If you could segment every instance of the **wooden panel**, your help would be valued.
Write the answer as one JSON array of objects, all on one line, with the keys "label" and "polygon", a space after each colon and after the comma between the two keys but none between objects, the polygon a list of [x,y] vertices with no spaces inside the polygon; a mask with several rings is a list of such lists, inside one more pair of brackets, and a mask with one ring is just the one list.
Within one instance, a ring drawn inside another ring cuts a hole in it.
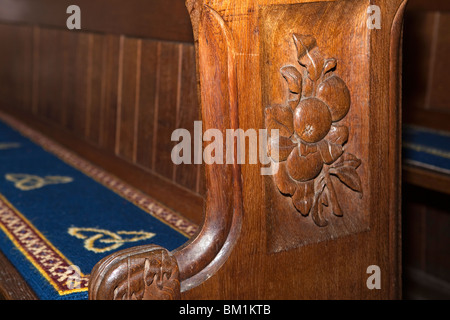
[{"label": "wooden panel", "polygon": [[[191,133],[191,137],[194,137],[194,121],[200,120],[199,111],[198,99],[196,87],[195,51],[193,46],[182,46],[182,66],[179,85],[179,100],[176,119],[176,128],[181,128],[186,129]],[[195,190],[199,191],[197,188],[197,183],[200,166],[193,164],[193,151],[191,157],[192,164],[182,164],[178,166],[175,166],[174,179],[175,181],[191,190]],[[191,145],[191,150],[194,151],[194,143],[192,138]]]},{"label": "wooden panel", "polygon": [[450,249],[450,213],[448,209],[448,198],[440,198],[445,201],[440,203],[440,206],[436,206],[436,203],[430,205],[427,210],[427,218],[426,229],[427,241],[426,245],[427,249],[426,254],[427,272],[445,281],[450,283]]},{"label": "wooden panel", "polygon": [[404,76],[403,80],[404,98],[404,110],[410,110],[413,108],[426,108],[429,103],[429,94],[431,88],[429,88],[430,72],[434,67],[432,62],[433,50],[432,52],[433,35],[436,23],[437,13],[433,12],[419,13],[412,11],[410,15],[406,15],[404,31],[404,65],[403,72]]},{"label": "wooden panel", "polygon": [[169,179],[173,180],[174,165],[171,159],[171,151],[174,145],[171,139],[172,132],[176,129],[176,121],[177,107],[179,100],[179,92],[178,88],[180,69],[181,49],[181,45],[169,43],[161,43],[160,63],[157,107],[155,115],[157,119],[154,139],[154,147],[152,165],[152,169]]},{"label": "wooden panel", "polygon": [[34,292],[30,288],[26,282],[15,268],[5,256],[1,251],[0,253],[0,300],[36,300],[38,299]]},{"label": "wooden panel", "polygon": [[100,127],[100,131],[99,146],[109,151],[114,153],[116,142],[116,125],[117,117],[118,95],[119,63],[120,39],[118,36],[112,35],[105,35],[103,39],[103,68],[101,112],[99,123]]},{"label": "wooden panel", "polygon": [[425,256],[426,258],[426,239],[425,235],[426,221],[426,206],[413,200],[416,199],[420,199],[420,192],[417,188],[413,188],[410,186],[406,186],[403,190],[403,237],[403,262],[405,267],[413,267],[424,271],[426,266]]},{"label": "wooden panel", "polygon": [[65,74],[64,69],[69,66],[73,65],[73,61],[63,58],[68,57],[61,53],[68,49],[64,40],[69,40],[70,35],[54,29],[40,30],[39,39],[39,87],[38,85],[39,99],[37,113],[41,117],[49,119],[57,123],[63,123],[63,109],[65,108],[64,93],[70,89],[66,82]]},{"label": "wooden panel", "polygon": [[[444,111],[450,114],[450,96],[448,92],[450,87],[450,79],[448,75],[450,71],[450,68],[447,60],[450,55],[450,13],[438,13],[436,17],[437,22],[435,38],[435,44],[433,62],[434,62],[433,69],[430,81],[430,95],[429,108],[438,111]],[[447,128],[450,130],[450,123]]]},{"label": "wooden panel", "polygon": [[[262,11],[261,21],[278,21],[259,25],[263,42],[261,48],[261,61],[264,67],[262,77],[265,124],[268,130],[279,129],[286,148],[291,146],[284,158],[280,160],[280,168],[276,174],[266,177],[268,233],[267,245],[269,250],[277,252],[368,230],[370,218],[368,208],[370,189],[368,149],[367,141],[369,134],[367,125],[369,116],[369,61],[366,53],[369,49],[369,38],[367,26],[348,28],[347,22],[356,27],[366,16],[367,8],[364,4],[330,2],[295,6],[273,6]],[[320,24],[301,15],[302,10],[308,10],[308,16],[321,16]],[[341,13],[352,10],[352,22],[347,15],[344,23]],[[327,59],[334,61],[326,71],[323,66]],[[325,25],[329,30],[325,33],[320,32]],[[307,72],[300,64],[307,65]],[[312,50],[311,59],[307,50]],[[308,49],[301,44],[308,43]],[[345,46],[335,46],[345,42]],[[352,77],[357,72],[360,77]],[[330,12],[325,18],[324,12]]]},{"label": "wooden panel", "polygon": [[417,167],[410,165],[403,165],[403,177],[404,181],[410,184],[422,187],[428,189],[443,193],[450,195],[450,175],[444,174],[438,172]]},{"label": "wooden panel", "polygon": [[87,88],[88,92],[86,128],[86,138],[90,141],[97,145],[99,144],[100,134],[100,127],[99,122],[101,118],[101,114],[102,108],[101,109],[103,82],[103,63],[102,65],[103,57],[104,38],[102,35],[94,34],[89,34],[89,41],[88,70],[87,79],[88,77],[88,86]]},{"label": "wooden panel", "polygon": [[450,227],[450,212],[448,206],[448,195],[430,190],[405,184],[403,200],[405,204],[404,209],[404,230],[403,237],[404,257],[404,269],[415,269],[425,273],[444,283],[450,283],[450,252],[448,249],[450,245],[450,239],[448,231]]},{"label": "wooden panel", "polygon": [[192,30],[188,14],[183,0],[130,0],[126,1],[118,0],[99,0],[95,1],[87,0],[0,0],[0,20],[18,23],[35,24],[46,26],[54,26],[66,29],[66,20],[69,16],[66,12],[68,5],[78,5],[81,10],[81,28],[85,31],[95,31],[113,34],[123,34],[137,37],[189,42],[193,42]]},{"label": "wooden panel", "polygon": [[143,41],[142,46],[142,61],[143,61],[141,69],[141,83],[139,100],[140,100],[139,106],[137,144],[137,154],[136,161],[138,164],[150,169],[152,168],[153,147],[155,131],[155,119],[156,111],[155,107],[157,102],[157,95],[159,79],[160,57],[161,43],[154,41]]},{"label": "wooden panel", "polygon": [[[58,47],[54,44],[46,42],[42,40],[50,32],[55,32],[50,29],[41,29],[40,34],[40,56],[38,92],[39,97],[38,112],[42,113],[43,104],[54,91],[64,90],[66,94],[64,99],[58,107],[65,109],[64,121],[57,123],[62,125],[69,130],[85,138],[86,131],[86,121],[91,91],[89,77],[89,54],[92,43],[90,40],[90,35],[81,33],[73,33],[66,31],[56,31],[63,37],[67,37],[65,48]],[[66,58],[63,66],[57,66],[54,72],[64,72],[64,76],[63,81],[48,84],[47,76],[43,71],[42,61],[49,61],[51,67],[52,58],[46,57],[46,51],[49,46],[56,47],[56,52],[66,52]]]},{"label": "wooden panel", "polygon": [[[405,19],[404,38],[404,94],[405,110],[406,110],[421,109],[450,113],[450,100],[447,93],[450,82],[448,75],[448,66],[446,62],[446,58],[450,53],[450,37],[447,31],[450,27],[450,13],[438,11],[416,11],[411,9]],[[410,117],[407,113],[405,117]]]},{"label": "wooden panel", "polygon": [[7,67],[0,68],[0,105],[7,105],[22,109],[30,110],[31,106],[31,98],[32,94],[31,90],[32,76],[32,36],[33,32],[30,27],[20,26],[16,26],[0,25],[0,44],[1,42],[0,59],[1,63],[7,65]]},{"label": "wooden panel", "polygon": [[408,11],[450,11],[450,2],[446,0],[409,0],[408,7]]},{"label": "wooden panel", "polygon": [[119,69],[120,76],[119,91],[118,120],[117,129],[116,154],[121,156],[130,161],[134,161],[136,149],[135,146],[135,134],[137,111],[139,101],[138,98],[140,76],[141,50],[141,40],[126,38],[121,38],[121,57]]}]

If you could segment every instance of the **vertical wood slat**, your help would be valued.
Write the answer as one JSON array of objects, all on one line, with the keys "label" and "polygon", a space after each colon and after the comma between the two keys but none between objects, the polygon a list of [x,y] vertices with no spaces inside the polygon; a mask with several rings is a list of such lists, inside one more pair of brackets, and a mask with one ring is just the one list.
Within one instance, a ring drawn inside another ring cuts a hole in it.
[{"label": "vertical wood slat", "polygon": [[57,30],[48,29],[40,33],[39,62],[40,69],[39,76],[39,91],[40,93],[38,102],[37,113],[40,117],[47,118],[53,121],[57,121],[57,117],[56,112],[52,112],[55,105],[60,104],[62,96],[61,94],[61,90],[56,90],[58,85],[62,83],[62,72],[61,68],[62,64],[60,60],[58,60],[56,52],[60,43]]},{"label": "vertical wood slat", "polygon": [[169,179],[173,179],[173,163],[171,157],[171,152],[174,144],[171,140],[172,133],[176,128],[176,118],[178,83],[179,65],[180,44],[166,43],[161,43],[159,86],[157,113],[156,143],[153,153],[153,169],[163,176]]},{"label": "vertical wood slat", "polygon": [[450,36],[449,32],[450,26],[450,12],[441,12],[436,14],[437,25],[435,37],[436,39],[434,54],[433,64],[434,71],[430,80],[430,91],[429,108],[438,111],[450,112],[450,99],[448,93],[448,89],[450,86],[450,80],[448,76],[449,69],[447,60],[450,53]]},{"label": "vertical wood slat", "polygon": [[[86,119],[88,110],[89,94],[90,90],[88,88],[90,82],[88,77],[89,71],[89,53],[90,47],[89,42],[90,37],[89,34],[79,33],[73,33],[65,30],[63,33],[67,38],[66,47],[67,56],[64,63],[66,67],[64,81],[62,86],[67,88],[66,94],[64,98],[63,106],[65,109],[65,118],[63,124],[65,128],[84,138],[86,134]],[[46,30],[42,29],[40,34],[44,34]],[[42,42],[41,46],[45,46]]]},{"label": "vertical wood slat", "polygon": [[[199,107],[196,86],[196,77],[195,54],[194,47],[189,45],[183,45],[181,64],[179,100],[178,114],[176,127],[186,129],[191,133],[191,137],[194,138],[194,121],[199,120]],[[199,177],[200,165],[190,164],[182,164],[176,167],[174,178],[175,182],[186,187],[191,190],[199,191],[198,181]],[[194,142],[192,138],[191,145],[191,150],[194,151]],[[193,153],[191,156],[193,162]]]},{"label": "vertical wood slat", "polygon": [[118,103],[119,60],[120,42],[120,37],[113,35],[105,35],[103,40],[104,42],[102,56],[102,73],[101,114],[99,122],[100,129],[99,140],[99,145],[109,151],[114,152],[116,143],[116,127]]},{"label": "vertical wood slat", "polygon": [[31,75],[32,69],[31,65],[32,57],[32,28],[24,26],[16,26],[0,25],[0,41],[1,45],[0,54],[0,58],[8,67],[0,70],[0,79],[1,83],[0,90],[0,103],[6,106],[13,106],[27,111],[31,105]]},{"label": "vertical wood slat", "polygon": [[87,139],[96,145],[100,145],[100,130],[103,123],[102,118],[102,102],[104,99],[104,85],[105,80],[103,71],[105,67],[103,60],[104,50],[106,43],[104,36],[96,34],[92,34],[90,38],[89,70],[88,79],[89,77],[88,86],[89,93],[88,112],[86,134]]},{"label": "vertical wood slat", "polygon": [[137,104],[138,106],[137,92],[139,84],[141,45],[142,40],[138,39],[125,38],[123,41],[122,65],[121,80],[121,91],[120,104],[117,117],[118,121],[116,148],[116,154],[130,161],[135,159],[135,135]]},{"label": "vertical wood slat", "polygon": [[39,88],[39,80],[40,66],[39,62],[40,60],[39,56],[40,48],[40,32],[41,28],[37,26],[33,26],[32,47],[32,80],[31,89],[32,93],[31,100],[31,113],[35,115],[38,113]]},{"label": "vertical wood slat", "polygon": [[159,52],[159,43],[155,41],[143,41],[142,46],[141,84],[139,95],[140,106],[137,121],[137,135],[136,139],[137,146],[136,163],[151,170],[152,160],[155,114],[155,106],[157,103],[158,77]]}]

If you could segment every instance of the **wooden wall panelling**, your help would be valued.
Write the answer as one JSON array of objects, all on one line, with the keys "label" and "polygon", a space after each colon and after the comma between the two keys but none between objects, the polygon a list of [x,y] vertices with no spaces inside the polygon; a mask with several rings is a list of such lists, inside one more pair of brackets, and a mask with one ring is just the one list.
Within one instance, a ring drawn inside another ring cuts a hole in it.
[{"label": "wooden wall panelling", "polygon": [[433,70],[432,59],[433,54],[432,50],[433,34],[436,23],[436,12],[411,12],[411,14],[405,16],[404,57],[404,76],[403,81],[404,95],[404,105],[405,111],[414,108],[426,108],[427,103],[426,101],[430,91],[429,84],[431,70]]},{"label": "wooden wall panelling", "polygon": [[[434,56],[432,60],[434,63],[429,86],[430,86],[429,108],[437,111],[441,111],[450,114],[450,98],[448,92],[450,85],[450,80],[448,76],[450,69],[446,61],[450,55],[450,12],[440,12],[436,14],[437,25],[435,33],[433,37],[435,40]],[[450,131],[450,123],[448,128]]]},{"label": "wooden wall panelling", "polygon": [[192,29],[188,14],[182,0],[129,0],[125,2],[118,0],[99,1],[83,0],[0,0],[0,21],[56,27],[62,29],[66,29],[66,20],[69,16],[66,12],[68,5],[78,5],[81,10],[82,19],[81,26],[84,32],[95,32],[118,35],[125,35],[135,37],[184,42],[193,42]]},{"label": "wooden wall panelling", "polygon": [[31,89],[32,79],[32,43],[33,31],[31,27],[27,26],[12,26],[0,24],[0,44],[1,42],[0,59],[8,66],[0,69],[0,79],[1,83],[0,90],[0,105],[17,108],[25,110],[31,110],[31,105],[32,93]]},{"label": "wooden wall panelling", "polygon": [[[39,97],[38,112],[42,107],[41,99],[48,99],[48,95],[51,95],[51,90],[62,90],[61,85],[66,89],[67,95],[63,104],[57,107],[65,109],[65,117],[64,121],[55,123],[62,125],[62,128],[66,128],[70,131],[84,138],[86,137],[88,109],[90,101],[90,95],[91,91],[89,77],[89,69],[90,45],[92,45],[89,34],[81,33],[72,33],[68,31],[62,31],[56,31],[67,37],[67,60],[64,66],[59,66],[55,69],[55,73],[61,70],[65,70],[65,81],[60,83],[55,83],[53,88],[46,85],[47,77],[42,70],[42,63],[38,66],[40,76],[38,93]],[[40,43],[40,52],[39,56],[41,61],[47,61],[48,59],[42,51],[45,51],[48,46],[54,46],[54,44],[46,43],[42,41],[49,29],[42,28],[40,34],[41,38]],[[55,48],[58,50],[63,48]]]},{"label": "wooden wall panelling", "polygon": [[100,119],[98,123],[100,128],[99,145],[102,148],[111,152],[115,152],[116,138],[116,130],[118,98],[119,59],[120,53],[120,37],[115,35],[104,35],[103,38],[102,69],[102,87],[101,112]]},{"label": "wooden wall panelling", "polygon": [[175,173],[175,181],[190,189],[195,190],[202,195],[204,191],[201,188],[201,184],[203,179],[201,175],[201,165],[194,164],[194,121],[200,120],[200,115],[197,90],[196,63],[196,56],[194,46],[183,46],[182,67],[180,81],[180,100],[177,115],[177,122],[176,127],[187,129],[191,134],[192,139],[191,142],[191,158],[192,164],[182,164],[177,167]]},{"label": "wooden wall panelling", "polygon": [[404,212],[403,222],[404,224],[402,237],[404,252],[403,266],[404,272],[405,298],[410,299],[448,299],[450,292],[450,254],[448,249],[450,245],[450,239],[448,231],[450,226],[448,203],[448,195],[424,188],[411,185],[405,185],[403,194]]},{"label": "wooden wall panelling", "polygon": [[132,162],[134,161],[136,149],[135,144],[135,136],[136,120],[138,112],[139,102],[138,97],[140,77],[141,55],[141,40],[132,38],[121,37],[121,59],[119,63],[119,87],[117,125],[116,148],[116,154]]},{"label": "wooden wall panelling", "polygon": [[410,0],[408,6],[408,11],[413,11],[411,10],[418,11],[441,11],[439,10],[446,11],[450,11],[450,3],[446,0]]},{"label": "wooden wall panelling", "polygon": [[140,72],[141,76],[139,94],[139,111],[137,121],[137,146],[136,163],[148,169],[152,169],[152,164],[154,148],[154,139],[156,132],[155,120],[156,114],[156,106],[158,102],[159,79],[160,65],[160,59],[161,43],[153,40],[144,40],[142,43],[141,60],[143,61]]},{"label": "wooden wall panelling", "polygon": [[172,132],[177,129],[176,124],[178,105],[181,99],[180,95],[179,86],[181,71],[182,47],[180,44],[166,43],[161,43],[159,76],[158,95],[158,101],[156,106],[155,117],[158,121],[155,121],[154,150],[152,156],[152,168],[160,174],[169,179],[173,180],[175,167],[171,159],[171,150],[175,144],[171,140]]},{"label": "wooden wall panelling", "polygon": [[103,94],[103,58],[104,36],[97,34],[90,34],[88,40],[89,44],[88,67],[88,85],[87,89],[88,93],[86,126],[85,135],[88,140],[97,145],[99,145],[101,123],[102,101],[104,99]]},{"label": "wooden wall panelling", "polygon": [[447,76],[448,68],[445,62],[445,57],[450,53],[450,39],[447,31],[450,26],[450,13],[444,4],[440,2],[439,6],[433,7],[432,3],[420,10],[413,4],[418,1],[412,1],[405,19],[404,58],[404,76],[403,84],[404,116],[405,122],[426,126],[442,130],[449,130],[448,119],[450,115],[450,101],[446,92],[450,84]]}]

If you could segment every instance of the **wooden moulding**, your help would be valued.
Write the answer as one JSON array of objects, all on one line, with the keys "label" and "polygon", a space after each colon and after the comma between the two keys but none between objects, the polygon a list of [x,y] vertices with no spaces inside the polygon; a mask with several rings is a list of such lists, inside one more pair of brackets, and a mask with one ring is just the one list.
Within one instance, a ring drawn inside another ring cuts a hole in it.
[{"label": "wooden moulding", "polygon": [[[407,1],[376,1],[381,10],[381,30],[369,30],[367,26],[367,9],[374,1],[344,0],[328,1],[292,0],[224,1],[188,0],[187,6],[192,18],[196,45],[200,96],[204,130],[215,128],[225,133],[225,129],[280,129],[280,158],[272,160],[281,164],[278,173],[272,176],[261,176],[261,165],[207,165],[205,169],[207,188],[204,223],[198,234],[182,247],[169,253],[151,246],[114,254],[113,258],[107,258],[94,269],[90,286],[90,299],[108,299],[126,280],[131,291],[119,297],[147,297],[144,283],[147,261],[170,261],[171,271],[161,272],[163,280],[172,283],[177,274],[182,298],[239,299],[354,298],[365,299],[400,298],[400,143],[400,50],[403,13]],[[374,263],[383,271],[381,290],[368,290],[366,284],[366,268]],[[174,294],[160,297],[178,297]]]}]

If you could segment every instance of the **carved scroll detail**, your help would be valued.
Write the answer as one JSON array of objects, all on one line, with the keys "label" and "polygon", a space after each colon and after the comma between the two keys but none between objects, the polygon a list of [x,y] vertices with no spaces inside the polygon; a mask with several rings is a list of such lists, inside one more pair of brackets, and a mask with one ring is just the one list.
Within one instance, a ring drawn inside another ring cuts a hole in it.
[{"label": "carved scroll detail", "polygon": [[[282,194],[292,198],[293,205],[304,217],[311,215],[315,224],[322,227],[328,224],[324,216],[324,207],[330,207],[332,213],[337,216],[343,216],[343,212],[339,203],[339,198],[331,176],[337,177],[339,181],[349,188],[362,194],[362,185],[357,169],[362,163],[356,156],[347,152],[344,147],[349,138],[349,128],[339,122],[345,118],[349,111],[351,103],[350,92],[345,82],[335,74],[338,62],[335,58],[326,59],[320,50],[314,36],[294,34],[293,39],[296,47],[299,66],[285,65],[280,71],[287,84],[287,100],[285,104],[280,106],[272,106],[265,109],[266,129],[279,129],[278,154],[269,150],[271,158],[279,164],[279,169],[273,178],[276,185]],[[270,150],[277,150],[273,144],[272,138]]]},{"label": "carved scroll detail", "polygon": [[156,246],[142,247],[120,251],[101,261],[93,272],[96,276],[90,284],[90,299],[103,300],[177,300],[181,298],[180,293],[179,268],[176,260],[167,249]]}]

